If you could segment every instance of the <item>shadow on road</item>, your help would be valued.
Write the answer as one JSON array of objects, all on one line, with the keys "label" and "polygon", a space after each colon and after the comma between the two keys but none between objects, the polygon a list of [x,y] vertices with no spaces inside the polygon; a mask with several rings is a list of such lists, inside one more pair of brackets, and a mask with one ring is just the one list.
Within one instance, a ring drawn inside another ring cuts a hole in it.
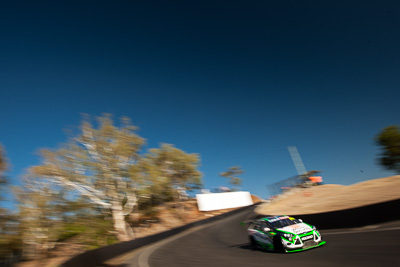
[{"label": "shadow on road", "polygon": [[242,243],[242,244],[227,246],[230,247],[237,247],[242,249],[253,250],[254,250],[250,244],[248,243]]},{"label": "shadow on road", "polygon": [[247,250],[253,251],[257,251],[269,253],[277,253],[279,252],[271,251],[264,249],[258,248],[260,249],[255,249],[250,245],[252,244],[246,243],[241,243],[243,244],[232,245],[227,247],[234,247]]},{"label": "shadow on road", "polygon": [[103,264],[96,265],[96,267],[128,267],[128,264],[109,264],[101,263]]}]

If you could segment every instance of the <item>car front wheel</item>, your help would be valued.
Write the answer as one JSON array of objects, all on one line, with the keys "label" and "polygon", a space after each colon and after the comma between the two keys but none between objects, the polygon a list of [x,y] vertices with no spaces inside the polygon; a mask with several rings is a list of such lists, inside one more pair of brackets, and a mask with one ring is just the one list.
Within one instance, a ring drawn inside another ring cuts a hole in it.
[{"label": "car front wheel", "polygon": [[252,249],[254,250],[258,250],[259,247],[257,243],[253,237],[250,237],[250,244]]},{"label": "car front wheel", "polygon": [[279,236],[275,236],[274,240],[273,241],[274,247],[274,251],[280,253],[284,253],[286,252],[286,248],[284,246],[282,242],[282,238]]}]

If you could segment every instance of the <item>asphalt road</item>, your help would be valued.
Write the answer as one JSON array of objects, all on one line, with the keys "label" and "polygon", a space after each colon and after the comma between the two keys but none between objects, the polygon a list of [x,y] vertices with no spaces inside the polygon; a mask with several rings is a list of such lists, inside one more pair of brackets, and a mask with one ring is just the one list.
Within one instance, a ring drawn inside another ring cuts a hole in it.
[{"label": "asphalt road", "polygon": [[324,246],[301,252],[285,254],[254,250],[249,247],[246,229],[238,222],[254,217],[253,208],[249,208],[239,213],[219,221],[189,231],[154,244],[139,251],[126,266],[135,267],[171,267],[206,266],[278,266],[400,266],[400,221],[378,225],[368,226],[356,229],[344,229],[320,231],[326,242]]}]

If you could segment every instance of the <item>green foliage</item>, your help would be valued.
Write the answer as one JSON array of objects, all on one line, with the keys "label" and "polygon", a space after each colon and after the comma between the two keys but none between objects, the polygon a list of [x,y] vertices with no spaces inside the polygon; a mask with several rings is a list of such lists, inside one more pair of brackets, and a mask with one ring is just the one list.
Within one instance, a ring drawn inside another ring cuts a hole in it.
[{"label": "green foliage", "polygon": [[229,180],[229,182],[232,186],[234,190],[237,190],[240,186],[242,183],[242,179],[236,176],[243,174],[245,172],[239,167],[241,166],[232,166],[234,167],[229,167],[227,171],[219,174],[222,177],[228,178]]},{"label": "green foliage", "polygon": [[394,126],[389,126],[385,128],[377,135],[376,140],[377,144],[380,145],[383,151],[379,159],[379,163],[388,170],[392,170],[399,174],[400,174],[400,127],[392,125]]},{"label": "green foliage", "polygon": [[64,241],[79,234],[84,233],[87,229],[87,227],[78,222],[74,222],[64,226],[62,230],[60,236],[59,234],[58,241],[60,242]]},{"label": "green foliage", "polygon": [[197,169],[200,164],[199,154],[189,154],[169,144],[162,144],[160,149],[150,149],[148,154],[145,156],[144,163],[147,173],[158,181],[152,185],[156,186],[155,190],[159,192],[172,187],[180,187],[189,190],[197,189],[201,187],[202,183],[201,174]]},{"label": "green foliage", "polygon": [[85,222],[80,222],[81,226],[78,225],[76,226],[79,230],[79,227],[85,228],[85,231],[79,233],[76,238],[80,239],[80,243],[86,245],[87,249],[93,249],[98,248],[104,246],[111,245],[119,242],[117,238],[114,233],[113,222],[110,217],[90,217],[90,219]]}]

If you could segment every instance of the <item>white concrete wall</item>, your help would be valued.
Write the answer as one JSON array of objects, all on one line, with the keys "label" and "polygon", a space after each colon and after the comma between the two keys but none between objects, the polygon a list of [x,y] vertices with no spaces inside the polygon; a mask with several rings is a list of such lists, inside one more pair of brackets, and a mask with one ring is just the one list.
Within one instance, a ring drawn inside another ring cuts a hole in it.
[{"label": "white concrete wall", "polygon": [[240,191],[240,192],[213,193],[209,194],[196,194],[197,201],[198,205],[200,211],[207,211],[223,209],[240,207],[252,205],[253,203],[251,196],[249,192]]}]

